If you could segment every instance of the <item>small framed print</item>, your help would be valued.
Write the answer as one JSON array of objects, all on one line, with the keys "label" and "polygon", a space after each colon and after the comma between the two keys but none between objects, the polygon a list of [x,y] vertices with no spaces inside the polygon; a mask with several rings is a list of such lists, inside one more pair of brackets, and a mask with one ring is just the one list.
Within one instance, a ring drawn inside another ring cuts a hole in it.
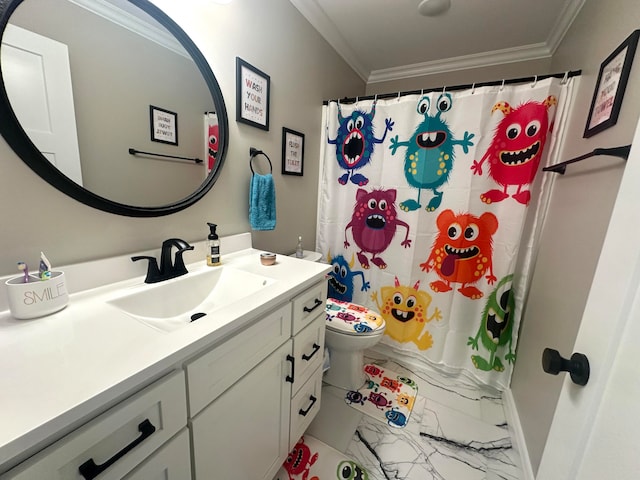
[{"label": "small framed print", "polygon": [[583,136],[585,138],[590,137],[616,124],[636,50],[640,34],[640,30],[635,30],[601,65]]},{"label": "small framed print", "polygon": [[283,126],[282,133],[282,174],[302,176],[303,174],[304,158],[304,134],[287,128]]},{"label": "small framed print", "polygon": [[150,115],[151,141],[175,145],[178,145],[178,134],[177,113],[173,112],[151,105],[150,106]]},{"label": "small framed print", "polygon": [[240,58],[236,56],[236,121],[243,123],[265,130],[269,131],[270,76],[254,67]]}]

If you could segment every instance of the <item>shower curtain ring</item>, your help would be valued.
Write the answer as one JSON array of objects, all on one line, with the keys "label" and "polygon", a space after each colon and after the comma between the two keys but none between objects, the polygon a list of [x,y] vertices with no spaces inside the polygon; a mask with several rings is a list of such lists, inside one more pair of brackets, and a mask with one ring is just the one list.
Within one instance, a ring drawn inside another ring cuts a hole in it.
[{"label": "shower curtain ring", "polygon": [[446,90],[446,86],[443,86],[442,93],[443,94],[444,94]]},{"label": "shower curtain ring", "polygon": [[377,103],[378,95],[379,94],[375,94],[374,97],[374,103]]},{"label": "shower curtain ring", "polygon": [[356,96],[355,107],[357,107],[359,102],[359,96]]},{"label": "shower curtain ring", "polygon": [[471,94],[474,94],[475,92],[475,81],[472,85],[471,90]]},{"label": "shower curtain ring", "polygon": [[560,83],[562,85],[566,84],[568,80],[569,71],[566,71]]},{"label": "shower curtain ring", "polygon": [[504,80],[503,78],[502,83],[499,89],[500,92],[503,91],[505,84],[505,78]]},{"label": "shower curtain ring", "polygon": [[534,88],[536,86],[538,77],[536,74],[534,77],[533,83],[531,84],[531,88]]}]

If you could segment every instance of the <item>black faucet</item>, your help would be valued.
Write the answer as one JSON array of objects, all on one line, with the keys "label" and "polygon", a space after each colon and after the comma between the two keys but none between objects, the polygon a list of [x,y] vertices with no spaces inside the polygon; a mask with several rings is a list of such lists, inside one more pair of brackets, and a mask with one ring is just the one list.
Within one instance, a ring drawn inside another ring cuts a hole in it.
[{"label": "black faucet", "polygon": [[[145,283],[155,283],[177,277],[188,273],[183,260],[183,252],[194,249],[195,248],[183,240],[176,238],[170,238],[162,242],[160,261],[160,266],[158,266],[157,259],[151,256],[137,256],[131,257],[132,261],[136,261],[144,259],[148,260],[148,268]],[[171,254],[174,245],[177,249],[174,262],[172,261]]]}]

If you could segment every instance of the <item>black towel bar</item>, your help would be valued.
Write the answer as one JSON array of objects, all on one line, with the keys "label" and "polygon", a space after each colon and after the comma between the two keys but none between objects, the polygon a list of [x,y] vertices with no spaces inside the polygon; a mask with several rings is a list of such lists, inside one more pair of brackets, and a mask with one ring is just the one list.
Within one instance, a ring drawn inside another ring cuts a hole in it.
[{"label": "black towel bar", "polygon": [[561,174],[561,175],[565,173],[567,164],[578,162],[591,157],[601,155],[605,155],[619,157],[627,161],[631,149],[631,145],[625,146],[606,148],[596,148],[591,152],[566,161],[551,166],[545,167],[541,170],[545,171],[549,171]]},{"label": "black towel bar", "polygon": [[193,158],[178,156],[168,155],[142,151],[137,150],[133,148],[128,149],[129,154],[134,155],[140,154],[145,155],[154,156],[173,159],[184,160],[194,162],[197,164],[203,163],[203,160],[197,158]]}]

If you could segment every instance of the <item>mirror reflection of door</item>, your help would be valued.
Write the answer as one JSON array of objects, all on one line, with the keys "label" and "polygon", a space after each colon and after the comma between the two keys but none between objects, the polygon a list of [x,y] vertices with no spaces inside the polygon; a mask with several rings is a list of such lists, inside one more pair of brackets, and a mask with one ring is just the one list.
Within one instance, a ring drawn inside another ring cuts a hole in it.
[{"label": "mirror reflection of door", "polygon": [[[88,191],[110,201],[138,207],[159,207],[182,201],[197,191],[211,178],[204,162],[178,160],[174,157],[201,158],[209,137],[203,137],[203,113],[216,110],[211,90],[197,64],[178,38],[149,14],[127,0],[24,0],[11,12],[9,23],[67,45],[73,88],[73,101],[82,174],[81,186]],[[152,105],[176,114],[179,144],[154,142],[151,133],[150,109]],[[154,156],[130,155],[130,149],[153,153]],[[25,83],[17,85],[25,96],[32,97]],[[11,107],[16,101],[12,91],[7,90]],[[32,142],[39,147],[39,142],[25,129]]]},{"label": "mirror reflection of door", "polygon": [[6,90],[12,102],[12,106],[18,119],[30,138],[48,160],[77,184],[82,185],[82,176],[76,126],[68,50],[67,45],[13,25],[8,25],[3,38],[1,56],[2,71]]}]

